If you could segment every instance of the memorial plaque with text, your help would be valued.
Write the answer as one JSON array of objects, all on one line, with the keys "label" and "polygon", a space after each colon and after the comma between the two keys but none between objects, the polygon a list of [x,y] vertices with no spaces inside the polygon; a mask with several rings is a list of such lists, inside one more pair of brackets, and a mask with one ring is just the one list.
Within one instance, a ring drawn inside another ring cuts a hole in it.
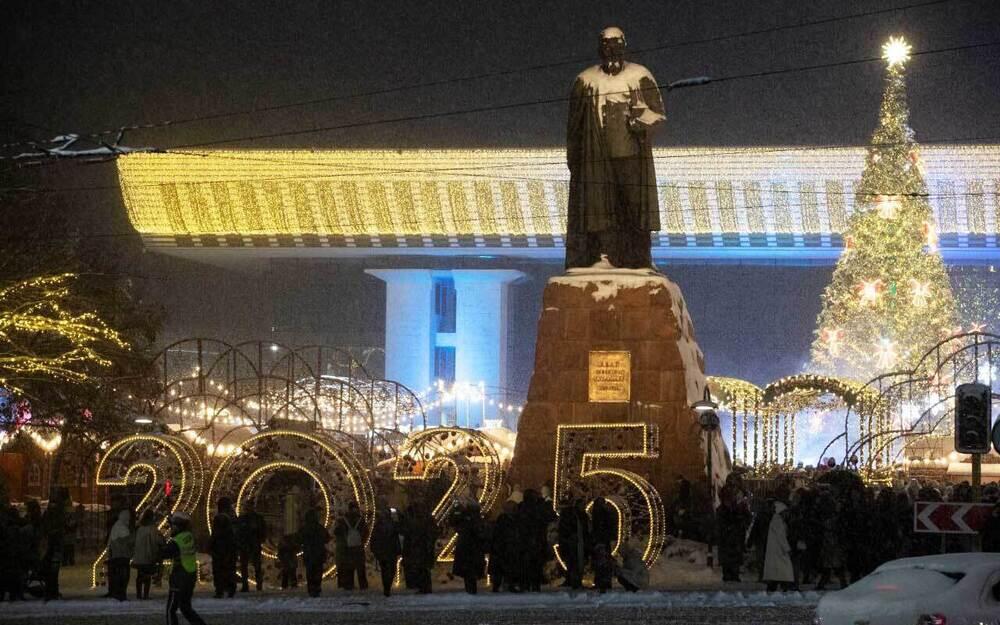
[{"label": "memorial plaque with text", "polygon": [[627,403],[630,399],[631,355],[629,351],[589,351],[589,358],[588,398],[590,402],[609,403]]}]

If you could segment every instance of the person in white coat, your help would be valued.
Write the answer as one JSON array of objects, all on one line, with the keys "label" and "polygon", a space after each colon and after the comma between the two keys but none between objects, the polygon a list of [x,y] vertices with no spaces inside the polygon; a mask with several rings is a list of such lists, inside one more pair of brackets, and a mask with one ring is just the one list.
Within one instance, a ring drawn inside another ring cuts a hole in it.
[{"label": "person in white coat", "polygon": [[108,587],[109,596],[124,602],[127,598],[127,589],[130,576],[129,564],[133,554],[134,538],[130,528],[131,515],[129,510],[121,510],[110,532],[107,547]]},{"label": "person in white coat", "polygon": [[775,501],[774,506],[774,513],[769,524],[763,572],[763,580],[767,583],[767,592],[773,592],[780,586],[782,591],[794,590],[795,586],[794,570],[791,557],[792,549],[788,540],[787,525],[784,514],[787,509],[787,505],[781,501]]}]

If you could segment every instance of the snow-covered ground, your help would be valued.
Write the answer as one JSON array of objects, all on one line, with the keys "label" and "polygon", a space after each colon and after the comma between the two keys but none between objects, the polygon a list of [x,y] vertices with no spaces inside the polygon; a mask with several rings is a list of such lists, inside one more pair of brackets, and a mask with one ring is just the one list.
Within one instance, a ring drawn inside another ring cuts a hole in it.
[{"label": "snow-covered ground", "polygon": [[[386,599],[379,591],[376,571],[369,570],[370,588],[365,592],[336,591],[333,580],[326,580],[322,598],[306,598],[304,586],[285,592],[270,586],[262,593],[237,594],[237,598],[216,600],[211,597],[211,584],[200,584],[193,604],[210,625],[217,623],[229,625],[343,623],[404,625],[411,624],[484,625],[523,623],[553,625],[598,622],[602,625],[636,625],[640,623],[772,623],[776,625],[810,623],[821,593],[763,593],[761,583],[722,584],[719,567],[707,568],[704,545],[688,541],[672,541],[650,573],[650,590],[629,594],[618,588],[602,595],[592,591],[573,592],[549,586],[541,593],[493,593],[481,582],[479,595],[471,596],[461,591],[461,580],[449,579],[442,569],[435,576],[434,594],[424,597],[405,590]],[[153,600],[140,602],[131,598],[134,588],[130,586],[130,600],[123,603],[99,597],[105,589],[89,589],[89,566],[66,567],[61,577],[64,600],[44,604],[40,601],[0,604],[0,623],[21,623],[35,625],[107,623],[117,625],[161,623],[167,588],[152,588]]]},{"label": "snow-covered ground", "polygon": [[[217,600],[203,594],[195,599],[194,606],[209,623],[244,624],[279,623],[283,625],[322,623],[389,623],[396,625],[408,623],[462,625],[486,625],[494,623],[576,623],[599,622],[605,625],[646,623],[809,623],[818,597],[816,593],[767,594],[759,592],[675,592],[651,591],[632,594],[619,591],[599,594],[589,591],[574,593],[563,591],[523,594],[481,592],[473,597],[457,590],[425,595],[401,594],[386,598],[370,589],[367,593],[336,592],[313,600],[300,594],[295,596],[268,594]],[[107,599],[75,599],[46,603],[36,601],[3,605],[0,609],[0,621],[38,625],[53,623],[136,623],[159,622],[163,617],[164,601],[160,592],[159,597],[143,602],[132,600],[122,603]]]}]

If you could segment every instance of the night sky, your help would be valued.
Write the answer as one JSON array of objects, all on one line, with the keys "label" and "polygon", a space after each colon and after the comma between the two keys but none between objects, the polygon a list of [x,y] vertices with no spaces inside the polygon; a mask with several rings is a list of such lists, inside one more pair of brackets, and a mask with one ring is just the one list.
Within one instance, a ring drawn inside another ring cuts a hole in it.
[{"label": "night sky", "polygon": [[[565,97],[577,72],[596,61],[596,37],[601,28],[614,23],[625,30],[631,50],[669,46],[632,57],[650,68],[661,84],[701,74],[718,78],[876,57],[888,35],[903,34],[917,51],[1000,41],[1000,2],[993,0],[794,1],[777,0],[417,2],[324,1],[266,2],[234,1],[52,2],[7,0],[0,9],[4,61],[0,66],[0,137],[4,142],[46,138],[56,132],[89,133],[125,125],[202,117],[305,100],[339,98],[314,105],[185,123],[133,133],[129,143],[162,147],[195,146],[230,138]],[[655,141],[662,146],[866,144],[875,125],[881,96],[883,64],[875,62],[719,82],[667,94],[668,122]],[[745,377],[759,383],[799,370],[805,361],[822,290],[833,267],[788,269],[746,266],[666,266],[664,270],[684,288],[711,373]],[[217,145],[242,149],[266,148],[558,146],[564,144],[565,101],[509,109]],[[908,63],[909,102],[918,141],[1000,143],[1000,45],[979,49],[917,56]],[[247,336],[269,328],[245,309],[246,283],[258,297],[269,297],[267,280],[160,260],[143,265],[160,282],[172,314],[168,333],[220,332],[230,322],[234,334]],[[113,166],[59,165],[36,174],[48,184],[115,184]],[[520,289],[524,304],[515,317],[530,348],[543,280],[559,267],[539,267]],[[81,211],[100,206],[99,220],[121,222],[124,211],[115,191],[70,197],[65,204]],[[918,3],[924,6],[819,25],[704,43],[687,42]],[[363,331],[364,305],[334,333],[322,338],[337,340]],[[318,286],[296,296],[317,310],[337,296]],[[501,73],[482,80],[450,81],[460,77]],[[445,81],[437,86],[397,90],[414,84]],[[378,288],[368,284],[357,287],[368,298]],[[514,360],[531,366],[522,348]],[[352,94],[391,90],[362,98]]]},{"label": "night sky", "polygon": [[[569,61],[547,69],[265,113],[206,121],[138,134],[134,141],[166,147],[245,135],[566,96],[576,72],[596,60],[596,35],[602,27],[614,23],[624,28],[631,49],[678,46],[637,56],[662,83],[697,75],[721,77],[879,56],[881,43],[891,34],[904,34],[916,50],[938,49],[1000,40],[1000,4],[994,0],[957,0],[837,22],[703,44],[677,45],[686,42],[894,7],[927,4],[928,0],[852,1],[749,0],[500,2],[234,1],[55,2],[7,0],[0,9],[7,52],[1,69],[6,136],[44,138],[38,127],[85,133],[131,124],[187,118]],[[881,91],[880,62],[739,80],[671,93],[668,98],[668,125],[657,141],[661,145],[820,144],[866,142],[873,126]],[[909,95],[917,137],[934,140],[1000,136],[1000,46],[996,47],[918,57],[910,63]],[[240,147],[447,146],[552,146],[563,142],[565,102],[501,111],[233,144]]]}]

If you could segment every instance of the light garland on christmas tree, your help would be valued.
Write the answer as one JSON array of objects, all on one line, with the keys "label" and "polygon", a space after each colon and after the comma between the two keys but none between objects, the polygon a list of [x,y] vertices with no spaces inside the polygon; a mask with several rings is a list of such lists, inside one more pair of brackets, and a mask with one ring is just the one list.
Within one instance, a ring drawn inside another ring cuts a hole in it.
[{"label": "light garland on christmas tree", "polygon": [[[812,350],[813,368],[823,373],[865,381],[888,371],[907,367],[946,334],[956,321],[955,305],[947,273],[937,249],[937,239],[920,152],[909,124],[903,71],[911,48],[902,38],[891,38],[882,48],[887,64],[886,88],[862,176],[856,191],[856,209],[844,234],[847,248],[839,259],[830,285],[825,289]],[[843,332],[831,341],[832,329]]]}]

